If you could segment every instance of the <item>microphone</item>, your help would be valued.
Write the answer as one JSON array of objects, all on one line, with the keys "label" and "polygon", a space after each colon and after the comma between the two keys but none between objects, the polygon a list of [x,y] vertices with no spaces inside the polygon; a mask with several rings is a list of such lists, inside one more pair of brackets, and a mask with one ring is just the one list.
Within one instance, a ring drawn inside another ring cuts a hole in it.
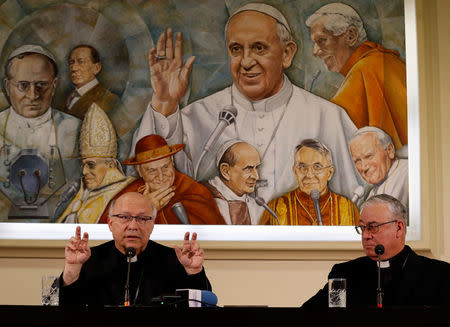
[{"label": "microphone", "polygon": [[382,304],[383,294],[381,287],[381,280],[380,276],[381,272],[381,255],[383,255],[385,251],[384,246],[381,244],[379,244],[375,246],[375,252],[378,256],[378,274],[377,301],[377,306],[378,308],[382,308]]},{"label": "microphone", "polygon": [[235,122],[237,114],[237,110],[234,106],[226,105],[219,114],[219,121],[217,125],[209,137],[207,142],[204,147],[204,152],[208,152],[210,149],[216,142],[218,138],[222,133],[225,128]]},{"label": "microphone", "polygon": [[210,148],[214,146],[217,141],[219,137],[223,132],[226,127],[234,123],[237,115],[237,109],[231,105],[226,105],[219,113],[219,120],[215,128],[209,137],[198,160],[194,171],[194,175],[196,176],[201,162],[206,153],[210,150]]},{"label": "microphone", "polygon": [[134,247],[130,247],[126,249],[127,262],[130,262],[132,257],[133,258],[136,254],[136,251]]},{"label": "microphone", "polygon": [[79,188],[79,183],[76,181],[74,181],[70,183],[68,187],[63,193],[60,197],[60,198],[55,207],[54,214],[56,214],[57,213],[59,208],[62,204],[66,202],[74,196],[77,192]]},{"label": "microphone", "polygon": [[352,198],[351,199],[352,202],[355,203],[357,202],[359,198],[363,196],[364,192],[364,188],[360,185],[359,185],[354,189]]},{"label": "microphone", "polygon": [[183,224],[191,224],[188,217],[185,209],[182,203],[180,202],[178,202],[172,205],[172,210],[182,225]]},{"label": "microphone", "polygon": [[255,202],[260,206],[261,206],[271,214],[276,220],[278,225],[280,225],[280,223],[279,219],[275,213],[268,207],[264,200],[265,199],[263,199],[255,194],[252,194],[251,197],[254,198]]},{"label": "microphone", "polygon": [[130,306],[130,296],[129,292],[130,272],[131,260],[136,254],[136,249],[133,247],[127,247],[125,253],[126,251],[126,254],[128,265],[126,282],[125,287],[124,306]]},{"label": "microphone", "polygon": [[217,306],[218,298],[213,292],[205,290],[189,289],[176,289],[176,294],[181,296],[184,301],[188,302],[190,307],[213,307]]},{"label": "microphone", "polygon": [[319,200],[320,194],[318,190],[316,189],[312,190],[311,189],[310,196],[312,199],[314,204],[314,208],[316,213],[316,215],[318,222],[319,225],[323,225],[322,222],[322,218],[320,208]]}]

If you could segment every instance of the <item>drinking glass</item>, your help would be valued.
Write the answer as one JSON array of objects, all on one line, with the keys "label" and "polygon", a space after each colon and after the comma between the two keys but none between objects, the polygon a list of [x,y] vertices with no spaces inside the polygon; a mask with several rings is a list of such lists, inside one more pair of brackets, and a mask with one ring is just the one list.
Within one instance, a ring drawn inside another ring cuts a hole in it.
[{"label": "drinking glass", "polygon": [[334,279],[329,279],[328,284],[328,307],[333,308],[345,308],[346,306],[346,279],[342,278],[332,278]]}]

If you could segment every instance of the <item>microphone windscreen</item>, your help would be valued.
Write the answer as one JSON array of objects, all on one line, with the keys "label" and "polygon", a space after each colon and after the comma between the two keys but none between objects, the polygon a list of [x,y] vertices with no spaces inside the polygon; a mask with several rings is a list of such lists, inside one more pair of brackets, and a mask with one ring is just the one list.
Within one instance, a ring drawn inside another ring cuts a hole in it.
[{"label": "microphone windscreen", "polygon": [[126,249],[126,256],[129,258],[131,258],[135,256],[136,254],[136,249],[133,247],[129,247],[127,248]]},{"label": "microphone windscreen", "polygon": [[313,189],[312,191],[311,189],[310,196],[313,200],[318,200],[320,196],[320,194],[318,190],[317,189]]},{"label": "microphone windscreen", "polygon": [[363,186],[359,185],[354,189],[353,194],[359,196],[357,197],[361,197],[364,193],[364,189]]},{"label": "microphone windscreen", "polygon": [[236,108],[235,107],[231,105],[228,105],[226,106],[221,110],[226,111],[227,111],[234,115],[236,117],[238,113]]},{"label": "microphone windscreen", "polygon": [[262,206],[266,203],[265,202],[261,197],[257,196],[254,197],[256,203],[260,206]]},{"label": "microphone windscreen", "polygon": [[202,290],[201,293],[201,298],[202,306],[207,306],[205,307],[212,306],[216,306],[218,301],[217,295],[210,291]]},{"label": "microphone windscreen", "polygon": [[182,225],[183,224],[190,224],[190,222],[185,209],[182,203],[180,202],[178,202],[172,205],[172,210]]},{"label": "microphone windscreen", "polygon": [[384,254],[385,250],[384,246],[381,244],[379,244],[375,246],[375,252],[377,255],[381,255]]}]

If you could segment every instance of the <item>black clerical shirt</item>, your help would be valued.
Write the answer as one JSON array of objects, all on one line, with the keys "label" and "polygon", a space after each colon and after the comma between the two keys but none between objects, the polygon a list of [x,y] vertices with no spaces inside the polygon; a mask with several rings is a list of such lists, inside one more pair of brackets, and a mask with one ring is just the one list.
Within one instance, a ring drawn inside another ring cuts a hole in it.
[{"label": "black clerical shirt", "polygon": [[[127,260],[125,255],[118,251],[113,241],[91,248],[91,256],[82,267],[79,279],[69,286],[60,286],[60,305],[123,305],[124,299],[127,270]],[[130,278],[130,300],[132,305],[136,304],[149,305],[153,297],[165,294],[174,294],[176,289],[185,288],[211,290],[211,286],[204,270],[194,275],[188,275],[183,267],[179,262],[173,249],[154,242],[150,240],[145,250],[137,256],[137,261],[131,263]]]},{"label": "black clerical shirt", "polygon": [[[450,264],[442,261],[432,259],[417,255],[409,246],[405,246],[401,252],[389,260],[389,268],[382,268],[381,272],[382,288],[384,294],[383,301],[383,306],[450,305]],[[377,262],[365,256],[347,262],[334,265],[327,278],[347,278],[347,307],[368,306],[376,307],[377,287]],[[317,294],[304,303],[302,307],[328,307],[328,283]]]}]

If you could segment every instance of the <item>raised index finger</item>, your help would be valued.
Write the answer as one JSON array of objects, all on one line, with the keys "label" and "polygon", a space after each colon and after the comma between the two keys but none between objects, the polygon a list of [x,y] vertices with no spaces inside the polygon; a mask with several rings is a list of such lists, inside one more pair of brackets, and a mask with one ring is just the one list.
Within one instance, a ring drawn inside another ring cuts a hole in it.
[{"label": "raised index finger", "polygon": [[76,227],[75,237],[77,240],[81,240],[81,227],[79,226]]},{"label": "raised index finger", "polygon": [[165,56],[166,54],[166,48],[165,50],[166,44],[166,38],[167,36],[165,30],[160,36],[157,43],[157,50],[156,55],[159,56]]}]

